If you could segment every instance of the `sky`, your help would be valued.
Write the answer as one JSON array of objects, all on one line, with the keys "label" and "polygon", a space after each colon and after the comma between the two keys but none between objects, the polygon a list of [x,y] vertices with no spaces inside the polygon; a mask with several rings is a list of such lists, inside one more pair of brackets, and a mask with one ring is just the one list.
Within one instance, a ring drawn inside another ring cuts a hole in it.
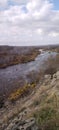
[{"label": "sky", "polygon": [[59,44],[59,0],[0,0],[0,45],[10,45],[21,46],[38,45],[42,45],[55,44]]}]

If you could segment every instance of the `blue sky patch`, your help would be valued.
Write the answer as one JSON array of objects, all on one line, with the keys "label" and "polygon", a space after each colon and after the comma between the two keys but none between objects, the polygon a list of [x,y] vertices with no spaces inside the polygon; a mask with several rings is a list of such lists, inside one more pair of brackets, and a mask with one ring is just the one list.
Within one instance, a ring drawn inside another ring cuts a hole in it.
[{"label": "blue sky patch", "polygon": [[55,10],[59,10],[59,0],[52,0],[53,4],[54,4],[54,8]]}]

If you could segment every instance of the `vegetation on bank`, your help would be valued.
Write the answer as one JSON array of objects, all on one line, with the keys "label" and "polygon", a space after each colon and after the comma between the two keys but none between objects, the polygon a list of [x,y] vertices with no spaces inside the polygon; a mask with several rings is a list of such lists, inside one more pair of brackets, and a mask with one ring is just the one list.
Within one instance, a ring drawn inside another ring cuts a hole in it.
[{"label": "vegetation on bank", "polygon": [[38,126],[40,130],[59,130],[59,115],[56,114],[57,112],[58,111],[51,107],[46,107],[44,108],[43,108],[39,111],[34,114],[35,120],[36,118],[36,123]]},{"label": "vegetation on bank", "polygon": [[[54,77],[53,79],[49,79],[49,82],[48,82],[44,80],[45,81],[41,84],[42,85],[37,87],[39,88],[37,88],[35,93],[33,93],[35,94],[31,96],[31,99],[27,99],[27,103],[25,102],[24,102],[22,109],[20,104],[19,108],[17,105],[16,108],[17,109],[12,110],[12,114],[9,114],[9,117],[7,114],[7,120],[8,124],[10,119],[11,123],[12,121],[15,117],[19,117],[19,113],[20,115],[23,111],[24,115],[25,113],[26,115],[27,120],[28,118],[33,117],[35,118],[36,124],[37,125],[39,130],[59,130],[59,82],[58,78],[56,78],[56,82],[54,81]],[[22,97],[25,96],[29,95],[28,92],[28,87],[30,91],[31,89],[31,93],[34,88],[35,88],[36,84],[32,83],[33,84],[26,84],[21,91],[21,89],[20,89],[14,92],[16,93],[12,93],[12,95],[10,95],[10,101],[14,102],[17,99],[15,98],[19,98],[18,96]],[[29,111],[27,109],[28,107]],[[21,100],[20,103],[21,105]],[[21,107],[21,111],[20,109]],[[5,118],[4,120],[6,120]],[[48,81],[48,78],[47,79]],[[21,95],[18,95],[19,94]],[[14,106],[15,108],[15,105]]]},{"label": "vegetation on bank", "polygon": [[53,78],[53,74],[57,72],[58,70],[59,72],[59,54],[58,54],[54,57],[50,56],[47,61],[45,61],[47,66],[44,72],[44,74],[50,74],[51,76],[51,78]]},{"label": "vegetation on bank", "polygon": [[52,45],[54,46],[47,46],[43,47],[43,49],[44,51],[55,52],[59,53],[59,45],[54,45],[56,46]]},{"label": "vegetation on bank", "polygon": [[16,91],[11,92],[11,94],[9,96],[9,100],[12,102],[16,101],[17,99],[25,97],[30,95],[33,91],[33,89],[34,91],[38,83],[42,80],[43,76],[43,74],[40,70],[39,72],[31,71],[31,73],[30,71],[28,75],[27,73],[27,80],[28,80],[26,84],[26,81],[22,87],[20,86],[19,85],[18,89],[14,90]]},{"label": "vegetation on bank", "polygon": [[[34,110],[33,115],[34,116],[36,120],[36,124],[37,124],[39,129],[42,130],[59,130],[59,95],[58,97],[59,91],[59,86],[57,87],[58,84],[56,80],[56,85],[52,87],[51,88],[51,83],[49,86],[48,84],[44,86],[41,86],[39,93],[39,98],[37,99],[36,97],[35,103],[35,107],[39,109],[38,110]],[[41,96],[44,95],[45,94],[45,96]],[[41,101],[40,99],[41,97]]]},{"label": "vegetation on bank", "polygon": [[31,91],[35,88],[36,84],[34,83],[30,83],[32,84],[26,84],[21,88],[18,89],[14,92],[10,94],[9,99],[12,103],[13,102],[22,97],[23,98],[25,96],[29,96],[27,95],[31,93],[29,92],[33,92]]},{"label": "vegetation on bank", "polygon": [[21,63],[25,63],[35,60],[35,58],[36,58],[38,54],[40,54],[40,52],[38,51],[39,50],[34,48],[31,50],[29,50],[29,52],[22,54],[21,53],[19,54],[16,53],[14,54],[6,52],[0,53],[0,68],[5,68],[9,66],[15,65]]}]

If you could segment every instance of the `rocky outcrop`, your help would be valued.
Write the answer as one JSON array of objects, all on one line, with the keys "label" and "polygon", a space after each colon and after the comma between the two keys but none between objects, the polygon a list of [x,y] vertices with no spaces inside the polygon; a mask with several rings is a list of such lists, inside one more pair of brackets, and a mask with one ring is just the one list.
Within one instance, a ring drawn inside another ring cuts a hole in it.
[{"label": "rocky outcrop", "polygon": [[38,126],[37,128],[35,121],[35,118],[31,118],[26,120],[21,120],[23,119],[19,118],[16,117],[9,125],[6,129],[7,130],[38,130]]}]

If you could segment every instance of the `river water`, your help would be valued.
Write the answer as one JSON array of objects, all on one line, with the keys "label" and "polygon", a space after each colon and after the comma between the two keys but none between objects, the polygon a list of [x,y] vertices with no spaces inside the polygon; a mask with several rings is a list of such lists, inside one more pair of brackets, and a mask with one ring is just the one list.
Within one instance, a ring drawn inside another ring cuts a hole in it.
[{"label": "river water", "polygon": [[51,56],[56,56],[56,53],[54,52],[50,52],[50,54],[47,50],[46,52],[43,52],[35,58],[35,61],[27,62],[29,63],[20,64],[8,67],[4,69],[0,69],[0,91],[3,91],[5,89],[7,93],[7,89],[13,86],[12,84],[18,80],[16,79],[20,79],[21,76],[24,80],[26,76],[26,75],[32,71],[37,71],[41,69],[43,69],[47,66],[43,63]]}]

